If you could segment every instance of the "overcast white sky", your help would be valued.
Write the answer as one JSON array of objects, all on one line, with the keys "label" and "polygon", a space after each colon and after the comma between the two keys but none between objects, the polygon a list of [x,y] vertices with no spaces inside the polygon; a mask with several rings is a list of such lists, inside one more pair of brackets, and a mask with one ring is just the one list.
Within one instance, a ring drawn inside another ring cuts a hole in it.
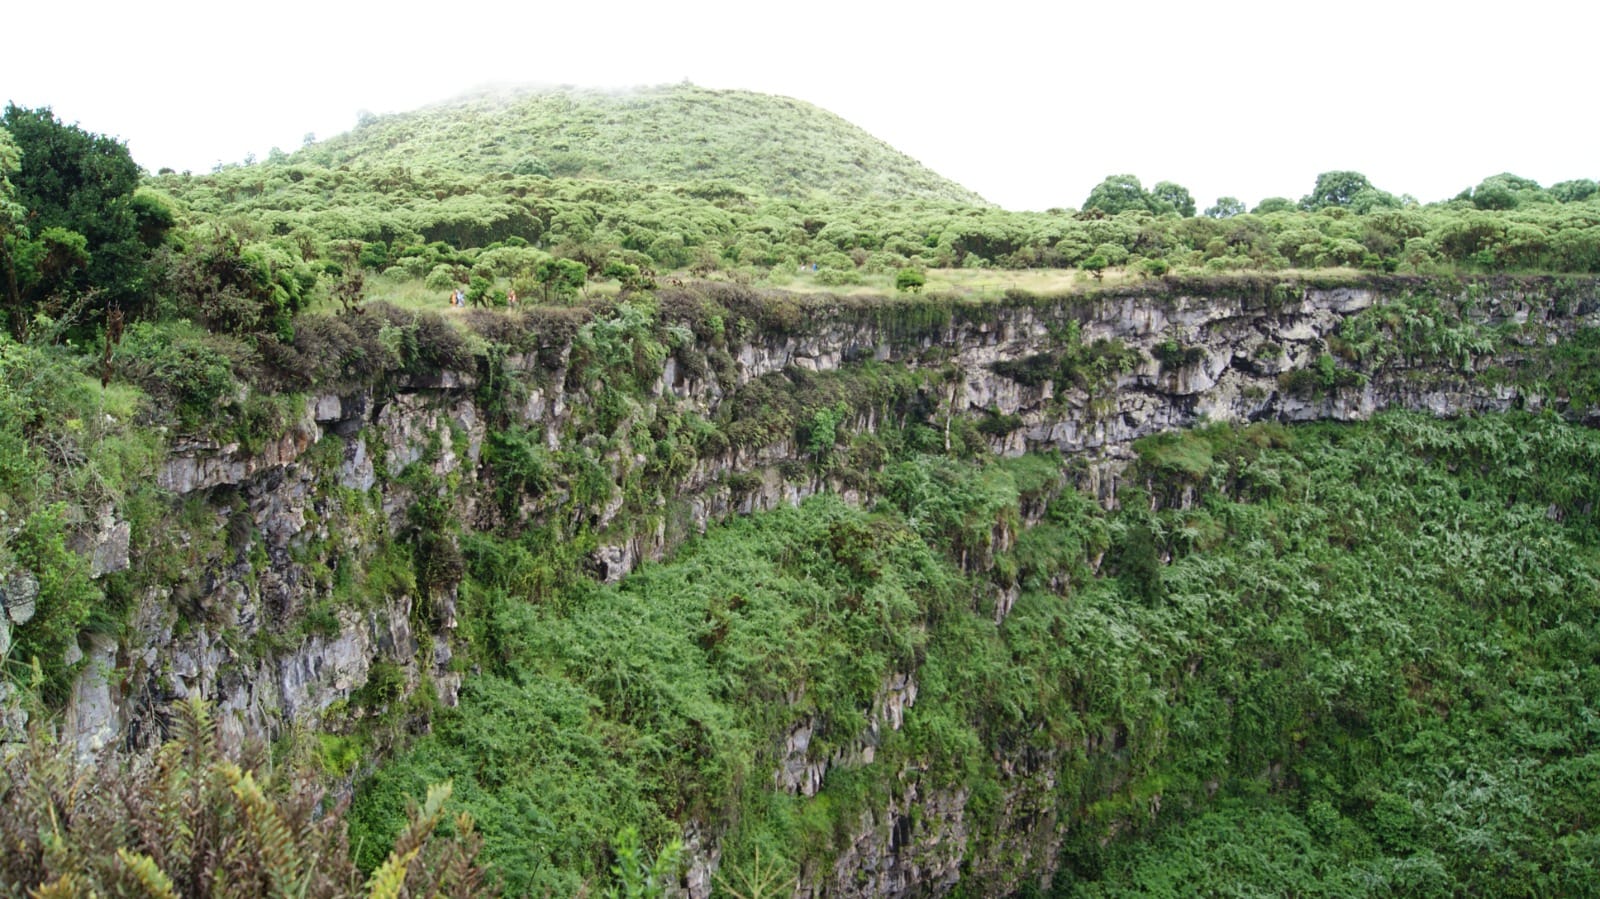
[{"label": "overcast white sky", "polygon": [[353,127],[359,111],[397,112],[436,102],[490,82],[628,86],[677,82],[785,94],[833,111],[995,203],[1017,210],[1079,205],[1101,177],[1127,171],[1149,185],[1168,179],[1188,187],[1202,207],[1227,194],[1252,205],[1265,196],[1301,197],[1323,170],[1358,169],[1383,189],[1428,201],[1446,198],[1492,174],[1508,170],[1544,183],[1600,175],[1594,48],[1600,8],[1578,0],[1525,0],[1519,3],[1275,2],[989,3],[755,2],[446,2],[423,5],[286,0],[259,3],[91,1],[18,4],[4,15],[8,35],[0,62],[0,101],[53,108],[60,119],[124,140],[141,166],[206,172],[217,162],[297,148],[308,131],[324,138]]}]

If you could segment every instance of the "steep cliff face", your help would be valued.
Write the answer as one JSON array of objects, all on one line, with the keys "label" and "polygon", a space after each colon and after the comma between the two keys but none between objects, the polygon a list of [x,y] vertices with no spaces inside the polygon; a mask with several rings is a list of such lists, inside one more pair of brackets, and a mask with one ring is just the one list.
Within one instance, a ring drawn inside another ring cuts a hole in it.
[{"label": "steep cliff face", "polygon": [[[491,356],[493,370],[446,372],[307,398],[298,422],[254,451],[202,442],[175,443],[158,476],[177,508],[169,553],[185,569],[139,599],[123,638],[91,637],[66,720],[82,748],[158,739],[173,701],[197,693],[220,705],[236,733],[272,736],[342,727],[410,701],[419,727],[432,703],[449,705],[475,662],[454,639],[460,551],[434,527],[444,519],[468,529],[541,527],[575,539],[595,578],[613,582],[715,521],[834,491],[862,501],[870,454],[845,455],[841,436],[912,424],[935,443],[979,443],[998,454],[1058,451],[1107,503],[1137,438],[1206,421],[1361,419],[1390,406],[1449,414],[1546,407],[1580,419],[1592,413],[1538,372],[1550,347],[1600,322],[1596,307],[1517,288],[1453,298],[1450,329],[1443,318],[1417,327],[1414,302],[1376,289],[1286,289],[1243,297],[1157,296],[958,305],[896,303],[886,312],[817,304],[781,329],[744,321],[735,335],[707,344],[666,313],[652,323],[658,344],[640,332],[613,342],[627,351],[623,363],[605,363],[592,333],[527,352]],[[1054,765],[1021,749],[1004,761],[1013,776],[999,816],[1015,825],[972,858],[963,791],[922,788],[914,771],[883,772],[901,784],[888,805],[863,815],[831,868],[806,871],[803,891],[815,895],[898,895],[947,889],[963,872],[1003,890],[1018,888],[1020,876],[1048,877],[1059,839],[1050,801]],[[783,734],[773,788],[810,796],[832,766],[873,766],[877,735],[915,712],[917,672],[888,672],[865,731],[843,749],[814,752],[809,721]],[[128,566],[126,524],[111,513],[85,539],[84,549],[104,572]],[[715,822],[691,825],[698,876],[691,893],[705,895],[717,859]],[[4,626],[24,621],[23,589],[7,587]],[[522,434],[515,468],[503,436]],[[778,394],[798,404],[765,418]],[[485,390],[485,378],[515,389]]]}]

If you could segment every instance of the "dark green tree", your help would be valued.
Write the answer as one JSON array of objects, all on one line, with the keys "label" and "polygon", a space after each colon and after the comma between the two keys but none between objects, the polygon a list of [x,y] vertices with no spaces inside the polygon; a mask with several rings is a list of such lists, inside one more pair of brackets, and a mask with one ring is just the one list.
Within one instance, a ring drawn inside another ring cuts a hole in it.
[{"label": "dark green tree", "polygon": [[1593,179],[1578,179],[1560,182],[1553,185],[1547,190],[1552,199],[1562,203],[1583,201],[1595,196],[1600,187]]},{"label": "dark green tree", "polygon": [[1535,181],[1508,173],[1503,173],[1486,178],[1470,192],[1470,199],[1479,210],[1507,210],[1517,208],[1527,203],[1547,202],[1550,198],[1542,187]]},{"label": "dark green tree", "polygon": [[0,128],[0,261],[4,262],[8,282],[3,287],[8,298],[17,293],[16,272],[11,260],[16,240],[26,233],[26,210],[17,199],[17,191],[11,177],[21,168],[21,152],[7,130]]},{"label": "dark green tree", "polygon": [[494,283],[487,278],[479,276],[471,279],[467,290],[466,299],[468,304],[475,307],[487,307],[491,305],[491,289]]},{"label": "dark green tree", "polygon": [[1473,205],[1479,209],[1488,210],[1507,210],[1516,208],[1518,200],[1514,192],[1502,183],[1487,180],[1470,193]]},{"label": "dark green tree", "polygon": [[[65,301],[92,296],[83,325],[93,325],[108,308],[136,309],[149,298],[151,282],[149,258],[175,220],[167,204],[148,194],[137,194],[140,172],[122,142],[61,123],[48,108],[29,110],[8,104],[0,123],[9,133],[21,158],[11,180],[11,202],[25,210],[20,219],[8,215],[1,262],[5,267],[6,310],[12,332],[20,333],[33,312],[48,301]],[[62,253],[62,249],[79,245],[69,234],[82,235],[84,255]]]},{"label": "dark green tree", "polygon": [[904,292],[918,293],[925,286],[926,280],[925,276],[920,270],[913,267],[907,267],[899,270],[896,275],[895,285],[897,290]]},{"label": "dark green tree", "polygon": [[361,267],[379,272],[390,264],[390,247],[383,241],[379,240],[366,243],[360,248],[358,260]]},{"label": "dark green tree", "polygon": [[1090,272],[1098,282],[1102,278],[1104,269],[1108,267],[1108,261],[1107,256],[1097,253],[1085,259],[1081,265],[1082,269]]},{"label": "dark green tree", "polygon": [[1180,216],[1185,218],[1194,217],[1196,210],[1196,204],[1190,192],[1182,186],[1170,181],[1161,181],[1154,185],[1150,192],[1151,211],[1160,214],[1174,211]]},{"label": "dark green tree", "polygon": [[243,242],[234,232],[219,228],[190,235],[188,249],[176,257],[166,274],[166,292],[178,303],[178,311],[210,329],[240,336],[274,334],[286,341],[293,338],[292,317],[303,309],[316,282],[316,273],[293,252],[276,245]]},{"label": "dark green tree", "polygon": [[1150,195],[1145,192],[1138,178],[1130,174],[1108,176],[1091,190],[1083,205],[1083,211],[1098,210],[1108,215],[1114,215],[1131,210],[1151,210]]},{"label": "dark green tree", "polygon": [[583,288],[586,282],[588,270],[583,263],[568,259],[550,258],[540,262],[535,268],[534,275],[543,288],[545,302],[550,302],[553,297],[570,297]]},{"label": "dark green tree", "polygon": [[1269,197],[1264,199],[1251,211],[1255,214],[1267,214],[1275,212],[1292,211],[1296,208],[1294,203],[1285,197]]},{"label": "dark green tree", "polygon": [[[1359,198],[1366,198],[1370,203],[1375,197],[1363,197],[1368,194],[1394,199],[1388,195],[1375,189],[1365,175],[1354,171],[1333,171],[1320,174],[1312,192],[1300,200],[1299,207],[1310,212],[1331,206],[1346,207],[1357,205]],[[1376,204],[1398,206],[1397,202]]]},{"label": "dark green tree", "polygon": [[1246,213],[1246,206],[1235,197],[1225,196],[1217,199],[1215,204],[1207,208],[1202,215],[1206,217],[1216,219],[1225,219]]},{"label": "dark green tree", "polygon": [[650,290],[656,287],[655,279],[643,274],[640,266],[618,260],[612,260],[606,264],[601,273],[603,277],[615,279],[619,282],[623,291],[629,291]]}]

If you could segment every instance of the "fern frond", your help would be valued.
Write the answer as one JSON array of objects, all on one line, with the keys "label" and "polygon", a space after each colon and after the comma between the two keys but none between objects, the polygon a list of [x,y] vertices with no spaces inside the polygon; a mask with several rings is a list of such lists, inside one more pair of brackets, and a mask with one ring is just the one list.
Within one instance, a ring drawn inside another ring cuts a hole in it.
[{"label": "fern frond", "polygon": [[30,891],[28,895],[33,899],[85,899],[94,895],[93,891],[83,881],[78,875],[69,872],[61,876],[58,880]]},{"label": "fern frond", "polygon": [[451,782],[429,785],[423,805],[414,811],[405,831],[397,838],[391,857],[419,851],[437,826],[442,817],[443,806],[453,792]]},{"label": "fern frond", "polygon": [[479,899],[500,894],[494,885],[485,882],[486,871],[476,863],[482,844],[482,839],[475,830],[475,824],[470,814],[461,811],[455,818],[455,834],[453,839],[430,845],[424,868],[427,875],[424,883],[409,882],[414,895],[425,895],[442,899]]},{"label": "fern frond", "polygon": [[293,833],[280,814],[276,804],[267,798],[255,780],[253,772],[240,773],[239,769],[230,763],[226,774],[231,790],[243,809],[263,867],[270,882],[278,890],[290,896],[299,891],[293,887],[307,867],[302,864]]},{"label": "fern frond", "polygon": [[375,870],[367,885],[369,899],[398,899],[408,873],[409,866],[419,853],[419,849],[413,849],[404,855],[392,854],[384,864]]},{"label": "fern frond", "polygon": [[53,803],[47,806],[49,824],[49,831],[41,830],[40,837],[43,859],[48,869],[71,871],[75,866],[71,851],[64,834],[57,806]]},{"label": "fern frond", "polygon": [[199,770],[220,755],[217,742],[216,730],[209,705],[196,695],[191,696],[177,705],[178,714],[175,724],[176,740],[181,752],[189,757],[194,770]]},{"label": "fern frond", "polygon": [[124,848],[118,848],[117,856],[125,871],[130,874],[145,896],[155,899],[177,899],[177,894],[172,881],[149,856],[136,852],[130,852]]},{"label": "fern frond", "polygon": [[[721,870],[714,874],[713,881],[718,888],[737,899],[772,899],[776,897],[792,895],[798,887],[798,877],[786,873],[782,863],[774,863],[763,869],[760,850],[757,846],[751,867],[747,869],[734,869],[730,877],[725,879]],[[735,877],[740,883],[733,883]]]}]

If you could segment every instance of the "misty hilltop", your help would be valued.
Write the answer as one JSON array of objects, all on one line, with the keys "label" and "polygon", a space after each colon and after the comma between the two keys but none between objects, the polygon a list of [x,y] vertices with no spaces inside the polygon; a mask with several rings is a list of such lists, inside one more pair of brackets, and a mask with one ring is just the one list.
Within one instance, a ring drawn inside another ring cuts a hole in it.
[{"label": "misty hilltop", "polygon": [[562,87],[528,86],[486,89],[416,111],[382,116],[363,116],[356,129],[299,151],[296,160],[328,165],[432,167],[464,173],[538,175],[561,178],[618,180],[669,185],[721,184],[775,198],[933,199],[987,205],[979,195],[945,178],[840,117],[800,100],[742,91],[714,90],[680,84],[615,91]]}]

